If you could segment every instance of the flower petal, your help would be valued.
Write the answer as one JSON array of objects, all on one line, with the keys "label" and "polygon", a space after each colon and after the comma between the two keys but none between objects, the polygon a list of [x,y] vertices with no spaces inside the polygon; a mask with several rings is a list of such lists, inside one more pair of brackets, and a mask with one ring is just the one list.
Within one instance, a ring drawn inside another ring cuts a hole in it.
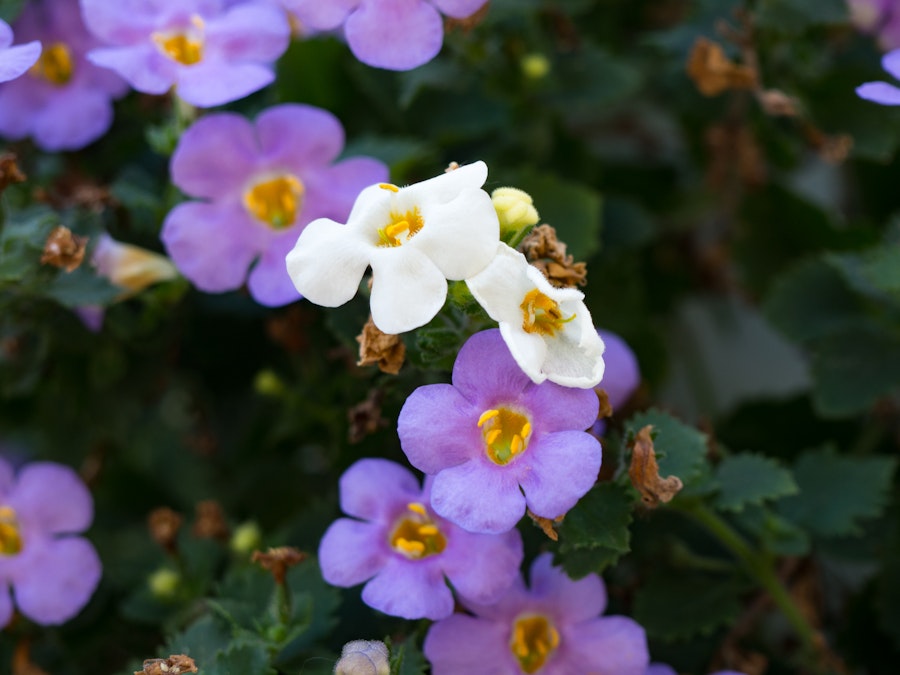
[{"label": "flower petal", "polygon": [[645,630],[630,618],[619,616],[610,616],[587,621],[570,626],[563,636],[565,643],[569,663],[577,665],[574,672],[590,672],[599,675],[644,675],[649,663],[649,656]]},{"label": "flower petal", "polygon": [[383,526],[345,518],[341,518],[332,523],[327,530],[320,543],[318,555],[323,578],[330,584],[342,587],[351,587],[370,579],[382,569],[388,559],[392,555],[385,545],[386,535]]},{"label": "flower petal", "polygon": [[894,85],[883,82],[870,82],[857,87],[856,92],[859,97],[884,105],[900,105],[900,88]]},{"label": "flower petal", "polygon": [[444,14],[451,17],[460,19],[471,16],[487,3],[487,0],[430,0],[430,2],[440,10]]},{"label": "flower petal", "polygon": [[139,44],[132,47],[119,47],[97,48],[87,54],[87,59],[97,66],[110,69],[126,80],[135,90],[150,94],[160,95],[165,93],[175,84],[177,68],[174,62],[162,56],[153,45]]},{"label": "flower petal", "polygon": [[471,461],[443,470],[435,476],[432,488],[431,504],[436,513],[471,532],[498,534],[512,529],[525,513],[525,500],[510,472],[504,471],[504,467],[486,465],[489,459]]},{"label": "flower petal", "polygon": [[271,67],[255,63],[243,63],[202,61],[196,65],[179,67],[177,71],[176,94],[185,101],[195,106],[204,108],[216,106],[238,100],[268,85],[274,80],[275,76]]},{"label": "flower petal", "polygon": [[340,26],[346,19],[350,12],[358,6],[362,0],[329,0],[325,3],[321,0],[281,0],[287,10],[295,14],[303,26],[322,31],[332,30]]},{"label": "flower petal", "polygon": [[344,144],[344,131],[338,119],[326,110],[306,105],[296,104],[283,104],[267,109],[256,118],[256,128],[260,146],[266,163],[272,166],[301,167],[308,168],[331,163],[340,153]]},{"label": "flower petal", "polygon": [[531,565],[530,574],[530,587],[533,600],[554,608],[554,612],[560,620],[565,619],[565,623],[575,623],[594,619],[605,611],[607,603],[607,593],[602,579],[594,573],[577,580],[570,579],[561,567],[552,566],[552,555],[546,553],[538,556]]},{"label": "flower petal", "polygon": [[7,48],[0,51],[0,82],[5,82],[18,77],[26,72],[37,60],[41,52],[41,42],[33,41],[25,44]]},{"label": "flower petal", "polygon": [[565,387],[548,382],[529,388],[522,396],[522,401],[533,413],[533,428],[535,434],[541,434],[569,430],[581,431],[590,428],[597,419],[599,407],[598,397],[593,390]]},{"label": "flower petal", "polygon": [[235,64],[239,61],[255,61],[263,63],[273,62],[287,50],[290,39],[290,27],[285,13],[276,7],[258,3],[246,3],[231,6],[225,13],[207,23],[205,34],[205,47],[208,58],[225,61]]},{"label": "flower petal", "polygon": [[408,397],[399,414],[397,426],[402,449],[413,466],[427,474],[435,474],[444,469],[461,463],[473,457],[473,449],[483,445],[481,434],[476,422],[480,414],[453,386],[445,384],[436,384],[419,387]]},{"label": "flower petal", "polygon": [[887,53],[883,56],[881,64],[885,71],[889,73],[893,78],[900,80],[900,48]]},{"label": "flower petal", "polygon": [[450,535],[450,541],[441,558],[442,569],[456,590],[465,600],[479,604],[489,604],[495,602],[508,590],[519,576],[519,570],[523,557],[523,546],[521,536],[516,528],[500,535],[474,534],[455,528]]},{"label": "flower petal", "polygon": [[294,287],[285,265],[285,258],[293,243],[293,235],[278,236],[271,239],[248,277],[248,289],[255,300],[264,306],[277,307],[299,300],[300,296]]},{"label": "flower petal", "polygon": [[113,116],[113,108],[108,95],[101,91],[84,88],[72,88],[55,98],[52,105],[48,105],[39,111],[35,111],[31,133],[36,144],[46,151],[72,150],[79,149],[100,138],[111,127]]},{"label": "flower petal", "polygon": [[408,70],[428,62],[440,52],[443,39],[443,23],[440,15],[434,7],[420,0],[382,0],[378,2],[366,2],[349,15],[344,25],[346,38],[353,53],[359,60],[371,66],[395,70]]},{"label": "flower petal", "polygon": [[507,675],[519,670],[508,646],[510,627],[501,623],[481,619],[461,614],[456,614],[432,625],[425,639],[423,650],[426,657],[431,664],[433,675],[458,675],[462,673],[478,673],[484,675]]},{"label": "flower petal", "polygon": [[77,473],[69,467],[51,462],[33,462],[25,466],[19,473],[14,487],[5,502],[15,510],[23,526],[30,530],[48,534],[78,533],[87,530],[93,519],[93,500],[89,491]]},{"label": "flower petal", "polygon": [[346,221],[356,199],[366,187],[388,180],[389,174],[388,167],[381,161],[368,157],[352,157],[314,173],[303,171],[303,178],[307,191],[303,209],[297,220],[298,224],[302,226],[314,219],[324,217],[339,221]]},{"label": "flower petal", "polygon": [[406,208],[423,203],[444,204],[456,199],[462,191],[473,188],[481,188],[487,179],[488,171],[487,165],[481,160],[446,172],[437,176],[403,188],[399,194],[399,198],[406,201],[401,203]]},{"label": "flower petal", "polygon": [[454,603],[452,594],[445,581],[439,566],[430,559],[410,560],[398,555],[390,558],[384,567],[364,588],[362,594],[363,601],[371,607],[387,614],[408,619],[427,618],[433,620],[445,618],[453,613]]},{"label": "flower petal", "polygon": [[373,321],[380,330],[388,334],[400,334],[427,324],[443,307],[447,292],[447,282],[442,273],[426,255],[407,245],[396,248],[373,248],[369,258],[373,273],[373,279],[370,303]]},{"label": "flower petal", "polygon": [[[492,405],[498,398],[513,399],[531,385],[531,381],[512,357],[498,329],[491,329],[474,334],[462,346],[453,367],[452,378],[453,386],[457,388],[463,396],[476,405]],[[478,410],[478,416],[485,410]]]},{"label": "flower petal", "polygon": [[640,383],[640,371],[636,356],[629,346],[621,337],[614,333],[601,330],[599,332],[605,346],[603,356],[605,367],[604,374],[597,388],[606,392],[610,406],[615,410],[624,404],[629,399]]},{"label": "flower petal", "polygon": [[408,470],[395,462],[378,458],[366,458],[357,461],[346,470],[340,479],[340,501],[342,510],[348,515],[375,522],[391,522],[398,510],[403,510],[409,502],[419,501],[422,492],[418,479]]}]

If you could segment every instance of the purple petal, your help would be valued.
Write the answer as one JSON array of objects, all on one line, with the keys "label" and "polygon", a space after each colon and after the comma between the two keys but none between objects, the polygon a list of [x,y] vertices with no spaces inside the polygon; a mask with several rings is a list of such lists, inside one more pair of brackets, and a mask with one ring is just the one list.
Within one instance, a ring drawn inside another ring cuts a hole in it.
[{"label": "purple petal", "polygon": [[295,288],[287,271],[285,260],[286,255],[293,246],[295,235],[291,232],[284,235],[274,237],[268,244],[261,257],[253,268],[248,278],[248,289],[255,300],[261,304],[270,307],[279,307],[298,300],[302,298]]},{"label": "purple petal", "polygon": [[212,107],[238,100],[270,84],[274,79],[274,73],[269,66],[252,63],[239,63],[202,61],[196,65],[179,67],[177,75],[176,92],[181,99],[198,107]]},{"label": "purple petal", "polygon": [[599,400],[595,392],[590,390],[565,387],[549,382],[545,382],[526,390],[520,399],[534,414],[533,425],[536,434],[541,434],[567,430],[583,430],[589,428],[598,418]]},{"label": "purple petal", "polygon": [[[0,500],[4,500],[14,487],[15,483],[15,470],[10,462],[1,457],[0,458]],[[9,448],[4,448],[5,452]]]},{"label": "purple petal", "polygon": [[645,631],[639,624],[629,618],[620,616],[612,616],[599,618],[570,626],[561,638],[565,641],[566,660],[571,664],[577,664],[575,671],[595,673],[599,675],[644,675],[650,662]]},{"label": "purple petal", "polygon": [[14,32],[7,22],[0,19],[0,50],[4,50],[10,47],[14,40]]},{"label": "purple petal", "polygon": [[16,512],[23,526],[31,531],[47,534],[80,533],[90,527],[93,517],[93,502],[90,492],[76,472],[67,466],[49,462],[34,462],[25,466],[18,474],[15,486],[5,500]]},{"label": "purple petal", "polygon": [[594,573],[576,581],[569,578],[561,568],[552,566],[552,556],[546,553],[537,557],[532,564],[530,572],[530,585],[532,598],[548,606],[552,606],[556,615],[567,623],[576,623],[596,618],[606,610],[607,596],[603,581]]},{"label": "purple petal", "polygon": [[240,193],[256,168],[258,148],[252,125],[240,115],[229,113],[217,113],[204,117],[193,124],[181,137],[171,160],[172,180],[180,189],[192,196],[212,199],[232,197]]},{"label": "purple petal", "polygon": [[329,0],[325,3],[321,0],[283,0],[283,4],[287,10],[296,15],[301,24],[315,30],[333,30],[343,23],[351,11],[357,7],[362,0]]},{"label": "purple petal", "polygon": [[299,167],[310,168],[331,163],[340,153],[344,144],[344,131],[338,119],[326,110],[302,104],[284,104],[269,108],[257,117],[256,128],[262,153],[267,163],[273,166]]},{"label": "purple petal", "polygon": [[99,582],[102,572],[101,562],[93,546],[83,537],[69,537],[41,543],[40,551],[29,552],[27,567],[23,566],[13,580],[16,604],[21,612],[33,621],[45,625],[60,624],[74,617],[88,602]]},{"label": "purple petal", "polygon": [[209,22],[206,27],[205,42],[208,58],[230,62],[243,61],[255,61],[263,63],[273,63],[287,49],[290,39],[290,27],[285,13],[277,8],[263,4],[248,3],[234,6],[223,15]]},{"label": "purple petal", "polygon": [[514,401],[531,382],[512,357],[498,329],[490,329],[476,334],[469,338],[461,348],[453,367],[452,382],[462,395],[477,405],[485,404],[485,409],[489,409],[494,403]]},{"label": "purple petal", "polygon": [[658,663],[652,663],[647,669],[643,675],[678,675],[675,670],[666,664]]},{"label": "purple petal", "polygon": [[388,167],[382,162],[370,157],[354,157],[342,161],[330,167],[323,167],[313,172],[299,167],[303,172],[303,180],[307,191],[302,211],[296,221],[302,226],[317,218],[325,217],[341,222],[345,222],[357,197],[363,189],[371,185],[387,181],[389,177]]},{"label": "purple petal", "polygon": [[187,202],[175,207],[167,216],[162,227],[161,238],[172,261],[182,274],[198,288],[206,292],[221,292],[236,289],[242,285],[252,260],[259,254],[261,233],[255,232],[255,226],[237,205],[221,205],[196,202]]},{"label": "purple petal", "polygon": [[624,404],[631,396],[640,383],[640,370],[635,354],[624,340],[619,336],[608,331],[599,330],[599,333],[605,345],[603,356],[605,363],[605,370],[598,388],[606,392],[611,406],[615,410]]},{"label": "purple petal", "polygon": [[408,70],[428,62],[440,52],[443,39],[443,23],[440,15],[434,7],[420,0],[382,0],[378,2],[367,2],[349,16],[345,23],[345,35],[353,54],[361,61],[371,66],[395,70]]},{"label": "purple petal", "polygon": [[481,619],[460,614],[456,614],[432,625],[427,633],[423,647],[424,653],[431,665],[433,675],[458,675],[462,674],[503,675],[520,672],[517,664],[508,646],[510,626],[505,624]]},{"label": "purple petal", "polygon": [[25,44],[7,48],[0,50],[0,82],[5,82],[16,78],[25,73],[37,60],[41,52],[41,44],[36,41]]},{"label": "purple petal", "polygon": [[894,50],[884,55],[882,59],[882,66],[886,72],[887,72],[896,79],[900,79],[900,49]]},{"label": "purple petal", "polygon": [[563,431],[543,436],[528,447],[522,455],[515,461],[514,465],[529,508],[538,516],[552,518],[565,514],[583,496],[594,486],[600,469],[602,453],[599,441],[588,433],[577,431]]},{"label": "purple petal", "polygon": [[420,501],[422,492],[418,479],[407,469],[392,461],[376,458],[366,458],[358,461],[345,471],[339,482],[341,509],[348,515],[375,522],[387,523],[393,519],[398,510],[404,509],[408,503]]},{"label": "purple petal", "polygon": [[519,569],[523,556],[523,546],[521,536],[517,528],[500,535],[474,534],[455,528],[448,534],[449,542],[442,556],[441,565],[444,572],[456,590],[464,599],[477,604],[489,604],[498,600],[513,584],[519,576]]},{"label": "purple petal", "polygon": [[420,560],[409,560],[402,556],[398,555],[390,558],[385,566],[364,588],[362,594],[363,601],[371,607],[387,614],[407,619],[427,618],[433,620],[442,619],[452,614],[454,606],[453,596],[446,584],[439,565],[434,561],[427,558]]},{"label": "purple petal", "polygon": [[470,461],[457,466],[445,469],[435,476],[432,488],[431,504],[436,513],[471,532],[498,534],[512,529],[525,513],[525,500],[511,474],[503,467],[486,465],[489,459]]},{"label": "purple petal", "polygon": [[158,8],[148,7],[146,0],[118,0],[114,3],[107,0],[80,0],[83,19],[90,32],[106,43],[121,45],[131,45],[144,41],[155,29],[160,18]]},{"label": "purple petal", "polygon": [[87,57],[90,62],[100,67],[112,70],[126,80],[135,90],[150,94],[160,95],[165,93],[174,85],[177,75],[177,65],[171,60],[161,55],[154,46],[147,44],[139,44],[135,46],[101,48],[95,49],[88,53]]},{"label": "purple petal", "polygon": [[461,19],[471,16],[487,3],[487,0],[429,0],[435,6],[444,14],[451,17]]},{"label": "purple petal", "polygon": [[894,85],[883,82],[870,82],[857,87],[856,92],[859,97],[884,105],[900,105],[900,89]]},{"label": "purple petal", "polygon": [[58,96],[50,104],[35,112],[31,134],[36,144],[46,151],[72,150],[79,149],[100,138],[112,126],[113,110],[109,97],[103,92],[95,90],[71,88]]},{"label": "purple petal", "polygon": [[34,120],[34,113],[44,105],[47,91],[45,87],[41,87],[40,83],[27,81],[34,78],[20,78],[0,86],[0,135],[12,140],[23,138],[29,134]]},{"label": "purple petal", "polygon": [[375,576],[382,568],[392,554],[386,547],[386,534],[382,526],[344,518],[333,522],[321,540],[318,555],[323,578],[332,585],[343,587],[355,586]]},{"label": "purple petal", "polygon": [[427,474],[435,474],[446,468],[457,465],[471,458],[485,446],[476,422],[482,411],[475,408],[450,384],[436,384],[419,387],[406,399],[398,419],[398,433],[403,450],[412,465]]}]

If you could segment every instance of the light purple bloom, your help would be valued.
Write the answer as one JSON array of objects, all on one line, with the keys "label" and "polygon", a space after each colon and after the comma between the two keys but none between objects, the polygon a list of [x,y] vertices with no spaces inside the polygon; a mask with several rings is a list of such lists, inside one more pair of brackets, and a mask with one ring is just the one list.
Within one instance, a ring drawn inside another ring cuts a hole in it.
[{"label": "light purple bloom", "polygon": [[362,62],[375,67],[396,70],[408,70],[427,63],[439,53],[443,40],[443,24],[441,13],[454,18],[464,18],[473,14],[485,4],[488,0],[327,0],[283,0],[283,4],[300,20],[301,24],[316,30],[334,30],[343,24],[346,38],[352,52]]},{"label": "light purple bloom", "polygon": [[[900,87],[890,83],[878,81],[866,83],[860,86],[856,90],[857,95],[864,99],[884,105],[900,105]],[[885,54],[882,60],[882,66],[893,78],[900,79],[900,48]]]},{"label": "light purple bloom", "polygon": [[453,596],[445,581],[445,576],[460,596],[481,603],[492,603],[514,584],[523,555],[521,538],[517,530],[500,535],[471,534],[436,516],[429,508],[430,480],[422,488],[412,473],[396,463],[382,459],[362,459],[350,467],[340,479],[340,502],[344,513],[359,519],[341,518],[328,527],[320,545],[319,558],[324,580],[337,586],[348,587],[367,581],[362,593],[362,600],[379,611],[408,619],[427,618],[435,620],[449,616],[454,608]]},{"label": "light purple bloom", "polygon": [[172,181],[186,193],[203,201],[186,201],[171,211],[164,222],[161,237],[177,268],[202,291],[220,292],[241,287],[253,262],[248,281],[250,293],[261,305],[278,306],[299,299],[286,269],[285,257],[306,225],[316,218],[345,219],[361,189],[388,178],[387,166],[369,157],[354,157],[332,164],[343,148],[344,134],[339,121],[327,111],[305,105],[285,104],[265,110],[253,123],[234,113],[217,113],[200,119],[182,135],[171,161]]},{"label": "light purple bloom", "polygon": [[92,32],[109,46],[93,50],[88,57],[95,63],[116,71],[138,91],[153,94],[163,94],[173,87],[180,98],[196,107],[211,107],[239,99],[273,82],[274,75],[271,65],[288,47],[291,29],[284,12],[266,2],[249,1],[230,5],[218,0],[81,0],[85,21]]},{"label": "light purple bloom", "polygon": [[578,675],[644,675],[649,661],[645,632],[635,621],[623,616],[600,617],[607,605],[605,585],[597,575],[590,575],[578,581],[570,580],[560,568],[551,567],[551,554],[543,554],[536,559],[531,568],[531,586],[528,590],[521,578],[498,602],[490,606],[478,606],[464,602],[474,615],[456,614],[431,626],[424,643],[424,654],[431,663],[433,675],[458,675],[462,673],[477,673],[481,675]]},{"label": "light purple bloom", "polygon": [[47,151],[72,150],[79,149],[101,137],[109,128],[113,119],[111,100],[124,94],[129,87],[118,76],[87,61],[84,54],[97,43],[84,27],[77,3],[72,0],[36,0],[27,5],[14,25],[16,35],[23,40],[40,40],[44,48],[35,65],[23,76],[0,85],[0,135],[16,140],[30,135],[38,146]]},{"label": "light purple bloom", "polygon": [[879,43],[883,49],[890,50],[900,47],[900,8],[898,8],[896,0],[848,0],[851,21],[861,31],[876,35]]},{"label": "light purple bloom", "polygon": [[[620,407],[625,404],[640,384],[640,371],[636,356],[626,342],[618,335],[609,331],[597,330],[605,345],[604,357],[605,367],[603,378],[595,390],[602,390],[606,393],[608,401],[614,412]],[[602,436],[605,431],[605,420],[599,420],[593,425],[592,432],[595,436]]]},{"label": "light purple bloom", "polygon": [[8,625],[13,613],[12,588],[19,611],[35,622],[46,625],[63,623],[73,617],[87,604],[101,577],[101,563],[93,546],[84,538],[76,535],[89,527],[93,518],[93,503],[90,493],[75,472],[68,467],[50,462],[35,462],[27,465],[16,474],[6,461],[0,460],[0,589],[0,626]]},{"label": "light purple bloom", "polygon": [[37,40],[22,45],[12,46],[14,36],[11,27],[5,22],[0,19],[0,82],[5,82],[19,77],[32,67],[39,57],[41,52],[41,44]]},{"label": "light purple bloom", "polygon": [[452,383],[421,386],[408,397],[399,415],[398,430],[402,447],[413,466],[435,477],[430,501],[434,509],[440,515],[473,532],[499,533],[513,528],[528,508],[538,516],[553,518],[564,514],[594,485],[602,462],[600,442],[583,430],[591,426],[598,415],[598,398],[592,389],[567,388],[550,382],[535,384],[516,364],[497,329],[474,334],[462,347],[453,368]]},{"label": "light purple bloom", "polygon": [[[652,663],[647,669],[644,675],[678,675],[678,673],[668,665],[660,663]],[[718,671],[710,675],[743,675],[745,674],[735,671],[727,670],[729,671]]]}]

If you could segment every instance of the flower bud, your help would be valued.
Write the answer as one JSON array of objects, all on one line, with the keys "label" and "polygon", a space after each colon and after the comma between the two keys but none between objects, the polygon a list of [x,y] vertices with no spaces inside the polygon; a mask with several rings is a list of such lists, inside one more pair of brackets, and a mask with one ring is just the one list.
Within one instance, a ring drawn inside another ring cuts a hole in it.
[{"label": "flower bud", "polygon": [[526,55],[521,59],[520,64],[522,71],[527,78],[534,80],[542,79],[550,72],[550,63],[546,56],[536,53]]},{"label": "flower bud", "polygon": [[241,555],[248,555],[259,548],[261,543],[261,532],[258,526],[255,522],[250,521],[240,525],[234,530],[229,544],[232,551]]},{"label": "flower bud", "polygon": [[384,642],[377,641],[355,640],[344,645],[341,657],[335,666],[334,675],[390,675],[389,652]]},{"label": "flower bud", "polygon": [[492,193],[491,198],[499,220],[501,237],[502,238],[511,233],[518,232],[539,222],[539,216],[534,206],[532,197],[527,193],[516,188],[508,187],[496,188]]},{"label": "flower bud", "polygon": [[163,600],[168,600],[174,597],[181,582],[181,576],[177,571],[164,567],[157,570],[150,575],[148,579],[148,585],[153,596],[158,599]]}]

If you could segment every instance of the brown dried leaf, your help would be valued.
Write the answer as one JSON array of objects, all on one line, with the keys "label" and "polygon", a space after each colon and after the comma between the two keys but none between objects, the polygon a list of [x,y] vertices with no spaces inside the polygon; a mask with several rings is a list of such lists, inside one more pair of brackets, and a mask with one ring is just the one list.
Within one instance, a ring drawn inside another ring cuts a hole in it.
[{"label": "brown dried leaf", "polygon": [[701,94],[708,96],[715,96],[728,90],[737,89],[750,90],[758,86],[758,80],[756,71],[748,66],[736,64],[727,58],[721,45],[704,37],[700,37],[695,42],[687,63],[687,73],[694,82]]},{"label": "brown dried leaf", "polygon": [[222,507],[217,501],[211,499],[198,502],[195,508],[195,521],[191,533],[197,538],[224,541],[228,539],[230,532]]},{"label": "brown dried leaf", "polygon": [[554,526],[562,522],[564,518],[564,514],[553,519],[538,516],[529,509],[527,509],[526,513],[539,528],[543,531],[545,535],[553,541],[558,541],[558,534]]},{"label": "brown dried leaf", "polygon": [[83,236],[74,235],[67,227],[60,225],[51,232],[47,239],[40,259],[40,263],[63,269],[67,272],[71,272],[78,268],[84,259],[88,238]]},{"label": "brown dried leaf", "polygon": [[197,673],[198,669],[193,659],[183,654],[171,655],[166,659],[161,659],[157,658],[144,660],[142,671],[135,671],[134,675],[181,675],[185,673]]},{"label": "brown dried leaf", "polygon": [[271,572],[277,584],[282,585],[288,569],[302,562],[308,557],[307,554],[293,547],[279,547],[269,548],[266,552],[256,551],[252,554],[251,561],[258,564],[264,569]]},{"label": "brown dried leaf", "polygon": [[360,345],[358,366],[366,366],[376,364],[382,372],[395,375],[399,372],[404,362],[406,349],[402,339],[397,335],[384,334],[375,324],[370,316],[361,333],[356,339]]},{"label": "brown dried leaf", "polygon": [[6,187],[11,184],[24,182],[26,178],[25,174],[19,168],[16,155],[12,153],[2,153],[0,156],[0,194],[4,191]]},{"label": "brown dried leaf", "polygon": [[27,639],[23,639],[16,645],[12,659],[12,675],[48,675],[46,671],[34,664],[30,657],[30,641]]},{"label": "brown dried leaf", "polygon": [[646,425],[635,436],[629,473],[633,485],[641,494],[643,503],[650,508],[655,508],[661,503],[667,503],[683,488],[682,480],[676,476],[669,476],[663,479],[659,475],[659,469],[655,454],[654,445],[651,435],[653,425]]}]

